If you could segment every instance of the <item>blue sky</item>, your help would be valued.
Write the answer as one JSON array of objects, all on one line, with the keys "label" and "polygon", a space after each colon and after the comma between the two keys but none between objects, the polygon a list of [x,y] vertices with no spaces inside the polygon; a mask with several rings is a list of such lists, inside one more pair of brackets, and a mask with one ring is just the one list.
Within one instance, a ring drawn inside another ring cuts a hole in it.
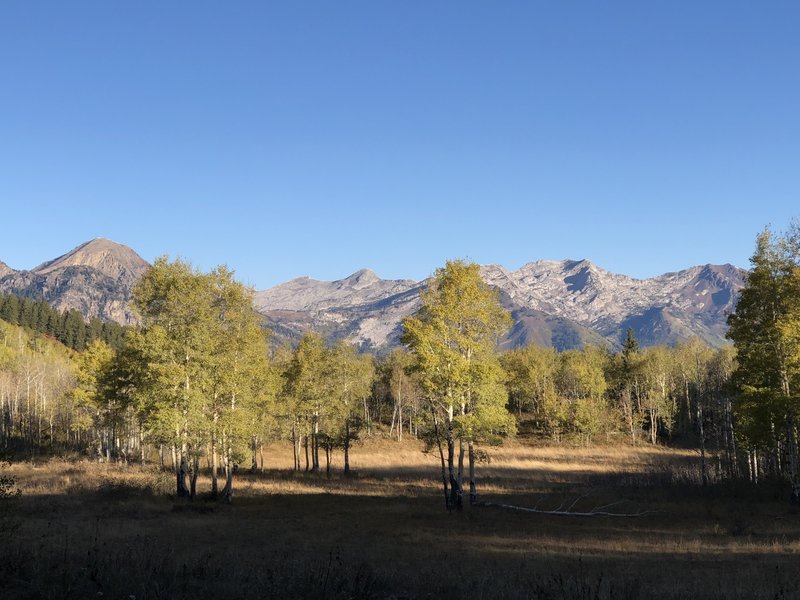
[{"label": "blue sky", "polygon": [[606,269],[643,277],[706,262],[746,265],[758,231],[768,224],[783,229],[800,210],[800,2],[349,2],[33,2],[10,0],[0,5],[0,259],[16,268],[30,268],[94,237],[107,237],[131,246],[149,261],[161,254],[186,257],[202,268],[227,263],[246,282],[261,289],[302,274],[332,280],[368,266],[385,278],[423,278],[451,257],[515,267],[536,259],[589,258]]}]

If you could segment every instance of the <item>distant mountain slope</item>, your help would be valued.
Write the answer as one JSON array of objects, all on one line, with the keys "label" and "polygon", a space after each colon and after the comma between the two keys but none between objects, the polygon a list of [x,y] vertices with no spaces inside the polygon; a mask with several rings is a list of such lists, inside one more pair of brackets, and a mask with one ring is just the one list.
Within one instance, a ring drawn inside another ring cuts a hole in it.
[{"label": "distant mountain slope", "polygon": [[528,264],[512,273],[497,265],[484,266],[481,271],[485,280],[508,294],[513,304],[564,318],[595,331],[613,343],[620,342],[628,326],[632,327],[641,341],[647,345],[675,342],[696,334],[712,346],[723,344],[727,315],[734,310],[738,292],[744,284],[746,272],[731,265],[705,265],[642,280],[608,272],[587,260],[539,261]]},{"label": "distant mountain slope", "polygon": [[270,326],[275,333],[294,340],[302,336],[303,332],[310,329],[317,331],[332,339],[347,339],[366,348],[375,348],[399,343],[401,321],[403,317],[414,312],[419,304],[419,292],[425,284],[407,280],[384,280],[365,268],[344,279],[331,282],[319,281],[306,277],[298,278],[264,291],[255,293],[255,308],[266,316]]},{"label": "distant mountain slope", "polygon": [[[534,261],[512,272],[497,264],[480,267],[483,279],[500,290],[503,306],[512,313],[514,324],[502,343],[503,347],[515,347],[533,343],[552,346],[562,350],[592,344],[619,345],[628,327],[633,328],[642,345],[673,344],[696,334],[713,347],[725,343],[726,317],[734,308],[738,293],[744,284],[746,272],[731,265],[703,265],[642,280],[606,271],[587,260]],[[303,276],[255,294],[254,305],[277,337],[297,341],[306,330],[316,330],[330,339],[346,339],[370,350],[398,345],[402,319],[419,308],[420,293],[428,281],[385,280],[365,268],[339,281],[320,281]],[[0,262],[0,291],[45,300],[58,309],[76,308],[87,317],[97,317],[125,324],[134,320],[130,307],[131,289],[150,266],[130,248],[109,240],[99,238],[83,244],[64,255],[28,271],[16,271]]]},{"label": "distant mountain slope", "polygon": [[7,267],[7,272],[0,268],[0,292],[10,293],[25,297],[45,300],[58,310],[76,309],[86,317],[95,317],[124,324],[132,323],[134,318],[130,308],[131,290],[140,276],[149,268],[149,264],[128,247],[99,237],[83,244],[64,255],[28,271],[16,271]]},{"label": "distant mountain slope", "polygon": [[[603,342],[617,348],[628,327],[632,327],[643,345],[672,344],[696,334],[713,347],[725,343],[726,317],[734,308],[737,295],[744,283],[745,272],[730,265],[704,265],[643,280],[608,272],[587,260],[534,261],[514,272],[497,265],[488,265],[481,268],[483,279],[500,290],[503,306],[513,314],[514,325],[502,343],[506,348],[534,343],[553,346],[561,350]],[[344,338],[372,349],[396,344],[400,335],[402,318],[414,312],[419,305],[419,292],[427,282],[381,280],[371,271],[360,271],[345,279],[331,282],[321,282],[306,277],[293,280],[256,294],[256,306],[266,317],[275,331],[296,339],[306,330],[313,329],[333,338]]]},{"label": "distant mountain slope", "polygon": [[132,287],[141,275],[149,269],[150,265],[129,247],[125,246],[104,238],[96,238],[77,247],[66,254],[55,259],[44,263],[31,271],[42,276],[75,266],[91,267],[106,276],[116,280],[119,284]]},{"label": "distant mountain slope", "polygon": [[261,292],[255,293],[255,305],[257,309],[274,310],[286,309],[308,311],[319,311],[331,309],[341,309],[364,305],[401,293],[418,286],[418,283],[410,280],[384,280],[368,269],[363,269],[342,280],[330,282],[314,280],[308,277],[300,277]]}]

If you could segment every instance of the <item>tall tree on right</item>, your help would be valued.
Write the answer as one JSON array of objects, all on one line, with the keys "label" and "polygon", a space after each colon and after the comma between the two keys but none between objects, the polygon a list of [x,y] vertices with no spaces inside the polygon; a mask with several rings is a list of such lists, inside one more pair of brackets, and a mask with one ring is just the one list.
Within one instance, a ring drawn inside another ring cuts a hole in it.
[{"label": "tall tree on right", "polygon": [[733,341],[737,351],[737,366],[733,377],[739,391],[739,399],[736,406],[748,445],[760,449],[768,449],[774,453],[778,468],[791,484],[791,502],[800,503],[800,483],[797,424],[800,411],[800,258],[791,236],[774,236],[767,228],[757,238],[755,252],[751,259],[752,267],[734,313],[730,316],[728,337]]},{"label": "tall tree on right", "polygon": [[[434,440],[439,449],[446,506],[448,510],[461,509],[464,454],[468,448],[470,503],[476,502],[477,492],[474,471],[476,441],[489,440],[503,434],[513,433],[515,426],[513,418],[506,409],[508,394],[503,384],[505,377],[496,352],[498,338],[510,325],[511,317],[500,305],[498,294],[481,279],[478,264],[457,261],[447,261],[445,266],[437,270],[431,283],[421,296],[422,306],[414,315],[405,319],[402,341],[407,344],[413,354],[413,368],[419,373],[431,416]],[[447,449],[446,465],[443,444]],[[458,456],[456,468],[456,446],[458,446]]]}]

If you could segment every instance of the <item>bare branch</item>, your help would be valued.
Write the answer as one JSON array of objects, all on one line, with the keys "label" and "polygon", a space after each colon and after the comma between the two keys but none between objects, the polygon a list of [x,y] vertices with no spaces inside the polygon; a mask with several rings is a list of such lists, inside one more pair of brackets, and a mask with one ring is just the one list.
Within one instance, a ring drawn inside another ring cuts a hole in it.
[{"label": "bare branch", "polygon": [[579,500],[587,496],[583,495],[574,500],[565,510],[564,507],[566,501],[553,510],[539,509],[537,504],[535,508],[525,507],[500,503],[486,502],[477,503],[477,506],[488,507],[493,507],[554,516],[585,517],[615,517],[634,518],[658,513],[659,511],[648,510],[633,512],[611,512],[605,509],[621,504],[622,500],[611,503],[584,511],[576,511],[572,510]]}]

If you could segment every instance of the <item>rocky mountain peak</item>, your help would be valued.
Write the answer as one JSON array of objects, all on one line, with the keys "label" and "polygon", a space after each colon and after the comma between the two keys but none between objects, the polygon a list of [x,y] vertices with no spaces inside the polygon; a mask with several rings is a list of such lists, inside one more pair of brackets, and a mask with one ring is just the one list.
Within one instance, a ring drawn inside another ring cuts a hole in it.
[{"label": "rocky mountain peak", "polygon": [[126,246],[104,238],[96,238],[78,246],[69,252],[53,260],[44,263],[32,270],[33,274],[44,275],[69,267],[79,266],[90,267],[115,280],[126,283],[133,283],[149,268],[149,264],[130,248]]},{"label": "rocky mountain peak", "polygon": [[297,278],[255,294],[255,305],[257,310],[264,311],[274,310],[293,311],[322,311],[338,308],[358,306],[383,299],[406,290],[414,286],[417,282],[400,280],[384,280],[368,269],[362,269],[343,279],[332,281],[320,281],[307,277]]},{"label": "rocky mountain peak", "polygon": [[0,278],[12,273],[15,272],[14,270],[4,263],[5,262],[0,261]]},{"label": "rocky mountain peak", "polygon": [[371,269],[363,268],[352,274],[343,281],[355,286],[364,287],[382,280]]}]

